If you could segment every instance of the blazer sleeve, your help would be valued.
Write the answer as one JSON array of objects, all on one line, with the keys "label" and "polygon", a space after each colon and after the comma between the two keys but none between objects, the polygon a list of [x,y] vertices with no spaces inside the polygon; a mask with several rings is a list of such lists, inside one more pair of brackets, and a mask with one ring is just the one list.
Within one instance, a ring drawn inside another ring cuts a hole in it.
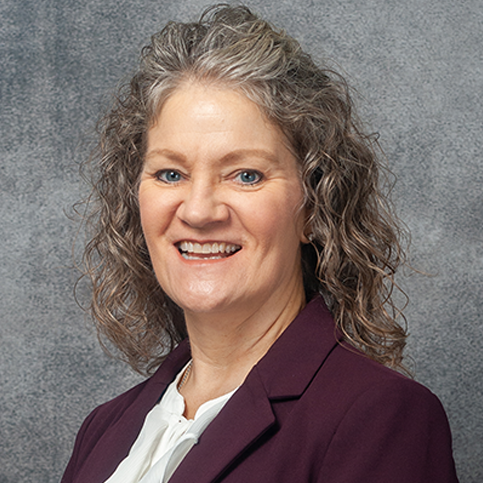
[{"label": "blazer sleeve", "polygon": [[445,412],[438,398],[427,389],[414,381],[403,379],[396,379],[366,390],[357,397],[341,421],[332,437],[328,450],[324,456],[318,483],[359,483],[363,482],[380,483],[458,483],[452,452],[451,434]]}]

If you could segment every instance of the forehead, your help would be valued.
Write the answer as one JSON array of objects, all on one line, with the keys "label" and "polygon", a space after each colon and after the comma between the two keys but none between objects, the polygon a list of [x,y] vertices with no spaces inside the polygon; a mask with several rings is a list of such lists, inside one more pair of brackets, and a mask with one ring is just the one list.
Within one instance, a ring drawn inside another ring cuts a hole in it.
[{"label": "forehead", "polygon": [[154,149],[179,150],[196,150],[202,152],[207,150],[226,149],[238,150],[245,149],[256,149],[269,151],[275,156],[280,155],[281,151],[291,151],[291,147],[280,128],[268,120],[263,111],[240,90],[197,83],[188,83],[182,85],[167,98],[148,133],[148,153]]},{"label": "forehead", "polygon": [[192,121],[192,125],[199,123],[201,128],[204,124],[208,127],[210,122],[216,122],[224,118],[233,121],[235,115],[239,118],[250,118],[274,127],[256,103],[251,100],[240,90],[228,86],[201,82],[184,82],[167,97],[154,120],[153,125],[168,119],[168,123],[183,121],[183,122]]}]

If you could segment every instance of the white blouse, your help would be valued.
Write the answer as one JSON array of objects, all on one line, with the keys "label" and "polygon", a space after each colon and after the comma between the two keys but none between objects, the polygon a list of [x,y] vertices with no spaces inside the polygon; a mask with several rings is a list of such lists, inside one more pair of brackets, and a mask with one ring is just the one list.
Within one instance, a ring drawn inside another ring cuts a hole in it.
[{"label": "white blouse", "polygon": [[183,396],[179,393],[177,388],[180,379],[188,365],[180,371],[175,380],[168,387],[159,403],[147,414],[142,428],[128,455],[119,465],[116,470],[105,483],[162,483],[167,482],[190,449],[197,443],[200,436],[207,426],[218,414],[236,390],[202,404],[197,411],[194,418],[189,420],[184,417],[185,403]]}]

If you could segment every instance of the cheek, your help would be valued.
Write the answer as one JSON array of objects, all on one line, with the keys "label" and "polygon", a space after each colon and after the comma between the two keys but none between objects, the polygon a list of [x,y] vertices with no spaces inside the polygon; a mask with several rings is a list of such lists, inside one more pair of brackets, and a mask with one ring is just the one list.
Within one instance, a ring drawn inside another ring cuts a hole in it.
[{"label": "cheek", "polygon": [[153,222],[156,218],[156,205],[153,203],[148,190],[140,188],[138,197],[142,229],[147,240],[154,229]]},{"label": "cheek", "polygon": [[252,226],[259,235],[259,238],[272,247],[281,249],[297,247],[302,240],[304,221],[303,211],[300,207],[302,203],[302,197],[287,194],[275,197],[253,205],[252,210],[247,210]]},{"label": "cheek", "polygon": [[146,182],[140,186],[138,197],[141,221],[142,228],[147,240],[151,236],[162,234],[169,223],[170,214],[173,210],[169,198],[162,193],[156,186],[152,186]]}]

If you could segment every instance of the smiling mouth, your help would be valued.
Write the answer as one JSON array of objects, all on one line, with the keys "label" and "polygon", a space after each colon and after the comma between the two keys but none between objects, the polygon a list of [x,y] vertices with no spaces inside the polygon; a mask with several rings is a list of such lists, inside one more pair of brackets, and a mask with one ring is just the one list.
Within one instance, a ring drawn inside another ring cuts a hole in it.
[{"label": "smiling mouth", "polygon": [[202,244],[194,242],[184,241],[177,243],[177,247],[182,257],[188,260],[213,260],[226,258],[232,255],[241,249],[239,245],[222,242],[206,243]]}]

